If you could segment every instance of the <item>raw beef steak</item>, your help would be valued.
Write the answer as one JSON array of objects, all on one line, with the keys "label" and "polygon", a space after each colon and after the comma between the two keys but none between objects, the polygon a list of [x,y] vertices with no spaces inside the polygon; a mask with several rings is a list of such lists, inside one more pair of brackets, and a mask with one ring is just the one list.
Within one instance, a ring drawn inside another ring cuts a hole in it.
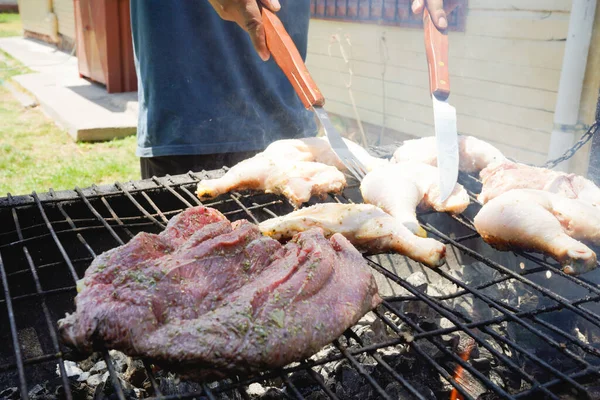
[{"label": "raw beef steak", "polygon": [[336,338],[381,302],[375,281],[363,257],[345,238],[337,234],[327,240],[318,228],[301,233],[285,245],[262,235],[256,226],[244,220],[231,223],[218,211],[203,206],[186,210],[172,219],[161,234],[140,233],[127,244],[104,253],[95,259],[78,286],[80,292],[75,299],[77,311],[58,322],[63,342],[86,354],[102,346],[120,350],[130,355],[148,358],[158,364],[180,372],[184,377],[217,378],[233,374],[249,374],[263,369],[280,367],[311,355]]}]

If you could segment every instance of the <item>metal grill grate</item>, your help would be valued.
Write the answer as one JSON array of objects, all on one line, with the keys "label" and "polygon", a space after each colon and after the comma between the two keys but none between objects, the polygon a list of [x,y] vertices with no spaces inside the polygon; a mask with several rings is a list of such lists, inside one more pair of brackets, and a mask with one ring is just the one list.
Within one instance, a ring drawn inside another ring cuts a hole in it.
[{"label": "metal grill grate", "polygon": [[[399,368],[393,365],[383,350],[410,348],[437,384],[452,387],[465,398],[474,398],[464,385],[465,379],[454,374],[457,366],[486,391],[486,398],[590,398],[597,398],[600,378],[600,288],[591,280],[598,276],[593,273],[586,278],[565,275],[555,263],[537,255],[496,252],[483,243],[473,228],[472,219],[480,207],[474,198],[480,184],[472,177],[461,174],[461,182],[470,189],[472,203],[465,213],[455,217],[437,213],[419,214],[422,225],[433,237],[448,244],[448,264],[436,270],[430,270],[400,256],[384,255],[366,257],[383,290],[388,292],[375,315],[391,335],[366,342],[352,328],[333,344],[333,351],[322,359],[312,359],[249,379],[236,379],[202,385],[202,392],[163,396],[150,364],[145,363],[155,398],[189,398],[203,396],[212,399],[233,391],[243,398],[249,398],[246,389],[251,383],[280,378],[291,397],[303,398],[303,389],[290,379],[294,372],[305,370],[325,397],[337,398],[335,392],[320,379],[316,368],[345,359],[380,398],[391,398],[380,376],[400,384],[405,391],[420,400],[431,397]],[[56,321],[73,310],[76,282],[97,254],[124,243],[141,231],[160,233],[170,218],[186,208],[201,204],[193,193],[199,178],[218,175],[222,170],[108,186],[7,198],[0,199],[0,272],[4,296],[0,301],[0,387],[18,386],[23,399],[42,373],[60,368],[65,398],[73,398],[65,372],[65,361],[69,356],[57,338]],[[203,205],[217,208],[232,220],[244,218],[257,222],[290,212],[291,205],[276,196],[233,193]],[[500,368],[517,383],[502,385],[447,346],[447,336],[457,333],[489,354],[496,369]],[[429,284],[452,289],[451,293],[431,293],[406,277],[420,271]],[[106,350],[103,354],[117,397],[125,398],[109,354]],[[360,200],[357,188],[352,186],[341,196],[330,197],[327,201],[350,202]],[[382,374],[374,376],[361,360],[368,354]],[[508,293],[522,293],[517,302],[502,295],[507,287],[513,288]],[[424,324],[427,315],[446,325]],[[32,329],[36,332],[34,343],[23,333]],[[442,358],[432,356],[432,351],[440,353]],[[465,303],[473,306],[465,311]]]}]

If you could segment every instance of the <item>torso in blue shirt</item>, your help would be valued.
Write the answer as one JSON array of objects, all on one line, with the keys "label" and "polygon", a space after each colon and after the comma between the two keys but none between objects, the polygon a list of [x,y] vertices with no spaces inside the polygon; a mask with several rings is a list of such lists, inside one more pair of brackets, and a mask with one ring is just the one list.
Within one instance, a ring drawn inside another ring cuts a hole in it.
[{"label": "torso in blue shirt", "polygon": [[[132,29],[138,78],[139,115],[137,155],[143,157],[178,155],[224,153],[262,149],[276,139],[314,136],[317,130],[311,112],[305,110],[286,77],[273,61],[263,62],[256,53],[247,34],[237,24],[220,19],[207,0],[131,0]],[[281,0],[282,9],[278,14],[304,58],[306,53],[309,16],[309,0]]]}]

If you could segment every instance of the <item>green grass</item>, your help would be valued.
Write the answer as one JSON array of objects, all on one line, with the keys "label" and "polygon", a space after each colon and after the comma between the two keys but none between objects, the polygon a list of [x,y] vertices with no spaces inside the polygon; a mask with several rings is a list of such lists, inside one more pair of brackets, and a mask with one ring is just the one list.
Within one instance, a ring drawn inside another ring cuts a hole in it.
[{"label": "green grass", "polygon": [[[0,51],[0,198],[9,192],[14,195],[29,193],[33,191],[44,192],[51,188],[58,190],[89,186],[93,183],[100,184],[140,179],[139,161],[135,154],[136,140],[135,136],[107,142],[93,143],[75,143],[68,133],[56,126],[39,108],[25,109],[2,84],[13,76],[30,72],[21,64]],[[8,20],[15,24],[14,14],[0,14],[0,36],[4,36],[7,31],[3,21]]]},{"label": "green grass", "polygon": [[10,13],[0,13],[0,37],[18,36],[22,35],[22,27],[20,18],[20,14]]}]

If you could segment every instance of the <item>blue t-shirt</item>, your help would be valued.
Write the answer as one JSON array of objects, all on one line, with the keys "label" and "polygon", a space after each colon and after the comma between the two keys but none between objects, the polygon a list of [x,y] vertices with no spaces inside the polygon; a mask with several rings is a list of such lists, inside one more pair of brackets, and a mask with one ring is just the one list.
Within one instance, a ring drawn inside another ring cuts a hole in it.
[{"label": "blue t-shirt", "polygon": [[[316,128],[312,114],[304,108],[289,82],[272,58],[264,63],[256,53],[247,34],[235,23],[222,20],[206,0],[131,0],[131,18],[138,84],[139,114],[137,155],[141,157],[222,153],[258,150],[279,139],[315,136]],[[304,58],[306,54],[309,13],[309,0],[281,0],[282,9],[278,14]]]}]

